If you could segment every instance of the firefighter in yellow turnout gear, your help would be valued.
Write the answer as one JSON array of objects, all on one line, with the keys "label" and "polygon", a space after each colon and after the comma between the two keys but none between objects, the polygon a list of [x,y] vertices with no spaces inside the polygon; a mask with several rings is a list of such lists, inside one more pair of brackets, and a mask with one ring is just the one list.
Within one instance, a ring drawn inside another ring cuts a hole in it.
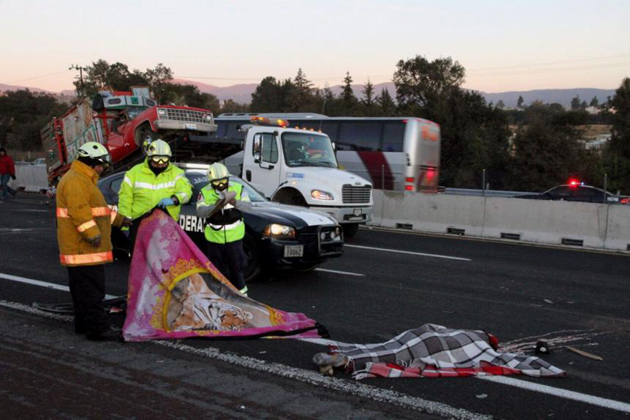
[{"label": "firefighter in yellow turnout gear", "polygon": [[67,267],[69,279],[69,285],[73,303],[75,333],[84,334],[91,340],[117,339],[119,332],[111,330],[103,305],[105,294],[105,279],[104,264],[113,261],[111,238],[111,224],[119,226],[123,223],[123,218],[110,209],[97,185],[99,176],[109,164],[110,159],[107,149],[99,143],[89,142],[82,145],[78,152],[78,158],[72,163],[71,168],[62,178],[58,186],[56,198],[57,233],[61,264]]},{"label": "firefighter in yellow turnout gear", "polygon": [[214,163],[208,170],[208,176],[209,184],[201,190],[197,204],[197,216],[208,219],[205,229],[205,237],[208,242],[207,256],[220,272],[224,274],[241,293],[247,295],[248,289],[244,279],[245,257],[242,243],[245,233],[245,226],[241,210],[246,210],[252,208],[248,197],[241,184],[228,182],[230,174],[225,166],[220,163]]},{"label": "firefighter in yellow turnout gear", "polygon": [[[172,155],[169,144],[162,140],[156,140],[146,147],[147,157],[144,162],[133,167],[126,173],[119,191],[119,211],[122,215],[131,220],[136,220],[156,207],[164,209],[178,222],[181,206],[191,200],[192,192],[192,187],[183,170],[169,163]],[[134,222],[131,231],[131,242],[132,248],[135,241],[135,234],[139,224]]]}]

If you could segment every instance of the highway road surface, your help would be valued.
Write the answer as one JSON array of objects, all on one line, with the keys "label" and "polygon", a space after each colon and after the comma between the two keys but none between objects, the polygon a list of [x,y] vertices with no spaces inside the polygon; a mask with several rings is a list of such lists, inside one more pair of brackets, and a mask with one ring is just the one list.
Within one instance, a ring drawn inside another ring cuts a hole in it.
[{"label": "highway road surface", "polygon": [[[41,203],[40,196],[23,194],[14,200],[0,203],[0,391],[0,404],[5,418],[146,418],[153,417],[204,418],[508,418],[629,419],[630,413],[630,259],[628,253],[605,253],[573,248],[562,248],[364,228],[347,242],[344,255],[309,273],[269,273],[264,280],[250,284],[250,296],[274,307],[293,312],[302,312],[326,326],[332,337],[314,342],[293,339],[221,341],[207,339],[138,343],[93,343],[73,334],[69,317],[41,313],[30,306],[34,302],[69,302],[66,271],[58,262],[54,208]],[[506,377],[417,379],[372,379],[356,381],[340,370],[332,377],[322,376],[310,360],[332,342],[371,343],[386,341],[401,332],[430,322],[452,328],[483,329],[497,336],[505,349],[533,354],[535,342],[544,338],[551,346],[552,353],[541,357],[568,373],[561,378]],[[107,294],[115,296],[126,295],[129,262],[123,260],[107,266]],[[567,350],[567,346],[601,357],[599,361]],[[122,325],[125,315],[116,315],[114,320]]]}]

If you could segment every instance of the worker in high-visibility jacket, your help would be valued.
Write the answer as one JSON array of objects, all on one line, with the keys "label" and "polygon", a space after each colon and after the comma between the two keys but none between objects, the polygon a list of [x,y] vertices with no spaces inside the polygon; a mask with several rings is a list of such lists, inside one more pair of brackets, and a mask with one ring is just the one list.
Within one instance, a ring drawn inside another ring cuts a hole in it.
[{"label": "worker in high-visibility jacket", "polygon": [[252,207],[248,196],[240,183],[230,182],[228,169],[222,163],[213,163],[208,170],[208,177],[209,183],[200,192],[197,203],[197,215],[208,220],[204,231],[208,246],[207,251],[209,259],[217,268],[242,294],[247,295],[248,289],[244,280],[245,256],[242,243],[245,233],[245,226],[241,210],[247,210]]},{"label": "worker in high-visibility jacket", "polygon": [[[135,221],[156,207],[160,207],[170,214],[174,220],[178,221],[181,209],[181,205],[187,203],[192,197],[192,187],[183,170],[170,163],[172,153],[169,144],[159,139],[147,145],[146,150],[147,157],[144,162],[137,165],[130,169],[125,175],[119,191],[119,206],[118,211],[127,218]],[[135,236],[139,223],[133,223],[130,236],[132,248],[135,241]]]},{"label": "worker in high-visibility jacket", "polygon": [[105,279],[104,264],[113,261],[111,237],[111,224],[120,226],[125,220],[110,209],[97,185],[99,176],[109,164],[110,158],[107,150],[101,143],[87,142],[79,148],[77,159],[73,162],[69,171],[63,176],[58,185],[56,198],[57,232],[61,264],[67,267],[69,278],[69,284],[74,310],[74,328],[76,333],[83,334],[90,340],[118,339],[120,333],[111,329],[103,305],[105,294]]}]

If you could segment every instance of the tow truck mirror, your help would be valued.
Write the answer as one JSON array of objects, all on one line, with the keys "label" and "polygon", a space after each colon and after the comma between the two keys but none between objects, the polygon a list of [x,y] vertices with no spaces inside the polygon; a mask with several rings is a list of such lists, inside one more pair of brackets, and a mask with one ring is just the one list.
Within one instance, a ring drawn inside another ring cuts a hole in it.
[{"label": "tow truck mirror", "polygon": [[261,159],[262,145],[262,143],[260,135],[255,135],[253,141],[253,152],[254,162],[256,163],[260,163]]},{"label": "tow truck mirror", "polygon": [[331,143],[332,147],[333,151],[337,152],[336,151],[336,143],[334,142]]}]

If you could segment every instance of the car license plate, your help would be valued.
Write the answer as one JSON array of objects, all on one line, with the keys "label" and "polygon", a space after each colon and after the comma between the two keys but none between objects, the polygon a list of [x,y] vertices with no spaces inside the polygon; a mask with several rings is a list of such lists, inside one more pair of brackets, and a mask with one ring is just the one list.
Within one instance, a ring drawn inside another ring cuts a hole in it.
[{"label": "car license plate", "polygon": [[285,246],[284,249],[284,257],[303,257],[304,247],[303,245],[292,245],[290,246]]},{"label": "car license plate", "polygon": [[197,129],[197,125],[196,124],[186,123],[185,126],[185,128],[191,130],[195,130]]}]

